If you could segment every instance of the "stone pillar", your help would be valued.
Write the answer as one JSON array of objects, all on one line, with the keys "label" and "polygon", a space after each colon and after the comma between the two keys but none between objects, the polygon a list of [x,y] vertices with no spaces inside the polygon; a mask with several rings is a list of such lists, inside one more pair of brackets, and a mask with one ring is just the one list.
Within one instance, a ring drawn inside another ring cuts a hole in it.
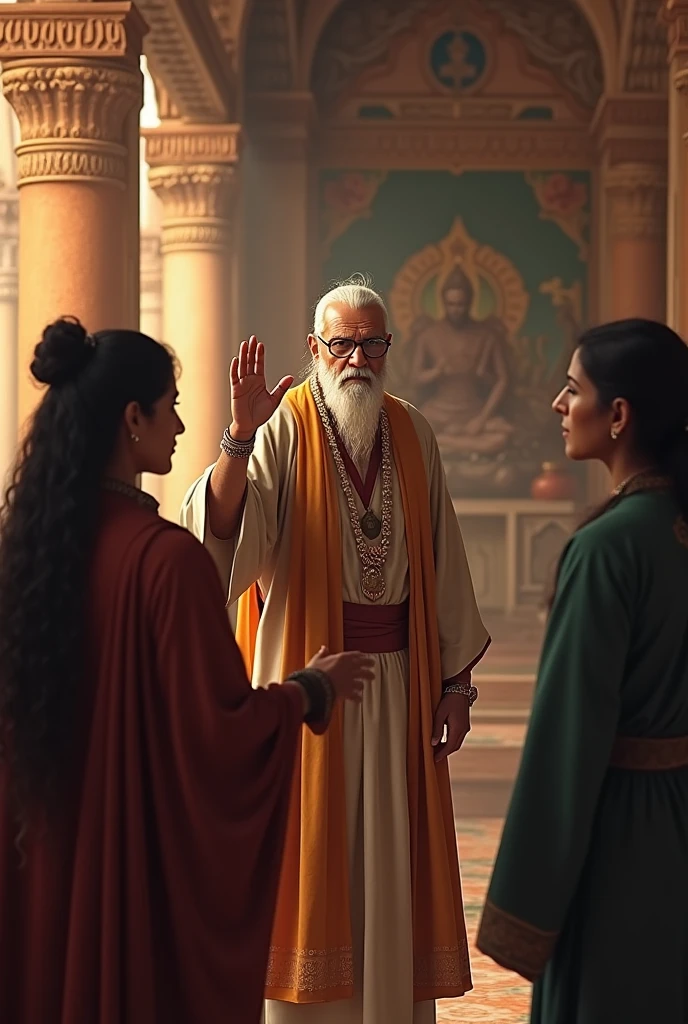
[{"label": "stone pillar", "polygon": [[27,372],[31,353],[46,323],[65,313],[78,316],[90,330],[135,325],[132,273],[138,262],[138,239],[134,239],[131,195],[133,161],[131,123],[142,105],[141,44],[146,28],[132,2],[93,2],[59,3],[37,2],[0,6],[0,54],[3,91],[18,116],[20,131],[17,159],[20,218],[19,276],[18,421],[22,425],[40,397]]},{"label": "stone pillar", "polygon": [[600,153],[600,246],[598,257],[601,278],[599,319],[641,316],[664,319],[666,307],[667,161],[667,101],[658,96],[638,95],[622,95],[604,99],[600,104],[593,127]]},{"label": "stone pillar", "polygon": [[665,164],[618,164],[607,171],[604,182],[607,193],[607,230],[609,239],[611,279],[610,302],[610,316],[614,319],[641,317],[663,321],[666,313],[666,242],[667,220],[667,177]]},{"label": "stone pillar", "polygon": [[[163,340],[162,260],[160,250],[160,228],[150,227],[141,230],[140,263],[140,328],[141,332],[157,340]],[[142,481],[143,489],[155,496],[162,506],[164,505],[164,477],[145,474]],[[146,181],[144,187],[149,187]]]},{"label": "stone pillar", "polygon": [[[637,317],[665,320],[666,311],[667,159],[667,101],[658,96],[634,94],[608,97],[600,103],[593,128],[600,154],[600,167],[598,201],[599,221],[597,261],[600,279],[598,321]],[[596,504],[608,497],[610,488],[609,474],[601,464],[595,463],[589,467],[587,495],[590,504]]]},{"label": "stone pillar", "polygon": [[18,226],[18,198],[14,190],[3,190],[0,194],[0,492],[3,493],[9,472],[14,462],[17,442],[17,302],[18,280],[17,272]]},{"label": "stone pillar", "polygon": [[[316,120],[315,104],[311,93],[284,92],[249,96],[247,103],[247,143],[242,178],[243,254],[240,268],[241,292],[245,301],[241,313],[241,335],[255,334],[265,343],[269,381],[274,382],[288,374],[298,375],[303,367],[312,310],[320,286],[315,207],[317,197],[310,155]],[[269,299],[265,294],[269,283]]]},{"label": "stone pillar", "polygon": [[145,229],[141,234],[140,317],[140,331],[158,340],[163,340],[162,268],[162,260],[160,248],[160,231],[153,229]]},{"label": "stone pillar", "polygon": [[235,125],[190,125],[173,121],[145,131],[150,185],[162,201],[161,250],[162,259],[163,339],[175,349],[183,370],[180,381],[181,411],[187,430],[179,440],[172,473],[164,481],[163,515],[176,520],[186,489],[205,467],[217,458],[221,436],[229,417],[228,367],[231,356],[238,345],[238,339],[231,336],[232,298],[232,212],[238,156],[239,128]]},{"label": "stone pillar", "polygon": [[668,28],[669,97],[668,249],[667,295],[667,322],[688,339],[688,250],[688,104],[685,99],[688,92],[688,0],[663,0],[662,19]]}]

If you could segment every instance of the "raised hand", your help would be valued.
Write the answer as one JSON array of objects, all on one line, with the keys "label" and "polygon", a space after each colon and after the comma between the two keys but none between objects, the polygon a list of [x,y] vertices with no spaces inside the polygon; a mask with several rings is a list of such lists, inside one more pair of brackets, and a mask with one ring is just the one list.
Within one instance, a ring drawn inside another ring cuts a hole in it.
[{"label": "raised hand", "polygon": [[293,376],[283,377],[272,391],[268,391],[266,386],[264,364],[264,346],[252,335],[249,340],[241,343],[238,357],[233,358],[230,368],[231,402],[232,423],[230,429],[232,437],[238,441],[251,439],[259,427],[269,420],[278,407],[294,380]]}]

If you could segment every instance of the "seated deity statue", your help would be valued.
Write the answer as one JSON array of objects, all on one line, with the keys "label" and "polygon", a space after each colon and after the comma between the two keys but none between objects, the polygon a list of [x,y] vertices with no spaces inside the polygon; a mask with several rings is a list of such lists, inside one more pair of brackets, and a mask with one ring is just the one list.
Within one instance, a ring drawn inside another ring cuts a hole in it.
[{"label": "seated deity statue", "polygon": [[487,456],[499,453],[506,447],[514,428],[500,413],[500,407],[508,390],[509,378],[504,349],[505,343],[504,328],[495,316],[479,322],[470,313],[475,290],[464,272],[457,264],[446,280],[441,294],[445,317],[438,320],[424,315],[414,325],[411,339],[413,350],[413,381],[419,390],[431,391],[429,397],[419,403],[420,409],[435,430],[440,447],[445,455],[464,455],[476,453]]}]

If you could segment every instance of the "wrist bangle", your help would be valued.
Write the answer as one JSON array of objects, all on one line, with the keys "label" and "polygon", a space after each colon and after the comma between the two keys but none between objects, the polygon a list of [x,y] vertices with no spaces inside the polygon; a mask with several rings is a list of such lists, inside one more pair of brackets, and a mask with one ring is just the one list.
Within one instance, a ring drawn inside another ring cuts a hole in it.
[{"label": "wrist bangle", "polygon": [[304,719],[305,724],[320,724],[329,722],[334,705],[335,697],[335,692],[329,677],[318,669],[304,669],[289,676],[288,681],[297,682],[306,692],[309,703],[309,710]]},{"label": "wrist bangle", "polygon": [[230,458],[237,459],[248,459],[251,455],[253,451],[255,443],[255,435],[248,441],[242,442],[232,438],[229,428],[225,428],[220,445],[221,450]]},{"label": "wrist bangle", "polygon": [[479,694],[478,688],[470,683],[454,683],[446,686],[443,690],[443,695],[448,694],[459,694],[465,696],[467,699],[471,708],[478,698]]}]

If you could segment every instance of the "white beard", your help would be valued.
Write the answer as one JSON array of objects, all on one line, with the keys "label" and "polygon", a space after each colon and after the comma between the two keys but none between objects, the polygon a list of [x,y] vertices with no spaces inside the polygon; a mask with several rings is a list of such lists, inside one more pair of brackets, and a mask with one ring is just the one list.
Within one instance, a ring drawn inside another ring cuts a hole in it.
[{"label": "white beard", "polygon": [[[333,418],[338,432],[352,459],[360,470],[367,465],[373,448],[379,425],[380,414],[384,398],[384,372],[376,375],[368,368],[356,369],[348,366],[340,375],[333,367],[329,367],[321,360],[317,360],[315,370],[322,390],[325,403]],[[343,383],[353,378],[359,378],[361,383]]]}]

